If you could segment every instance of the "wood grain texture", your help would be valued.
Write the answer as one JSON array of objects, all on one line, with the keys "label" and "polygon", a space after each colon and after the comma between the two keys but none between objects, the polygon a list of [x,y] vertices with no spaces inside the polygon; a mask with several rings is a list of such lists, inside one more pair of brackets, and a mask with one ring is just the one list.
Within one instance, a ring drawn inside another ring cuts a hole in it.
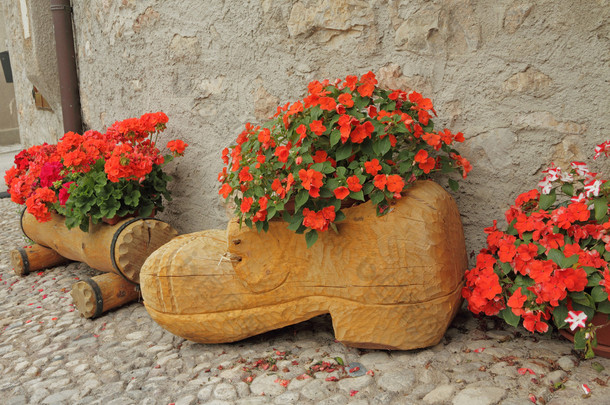
[{"label": "wood grain texture", "polygon": [[[51,221],[40,223],[30,214],[26,212],[21,218],[22,228],[26,236],[38,243],[53,250],[65,258],[86,263],[93,268],[101,271],[122,274],[131,281],[139,282],[139,271],[145,259],[156,249],[177,235],[177,231],[165,222],[153,219],[125,219],[114,225],[102,223],[90,226],[89,232],[84,232],[77,228],[67,229],[62,216],[53,214]],[[114,256],[116,267],[112,262]],[[113,238],[116,239],[113,247]]]},{"label": "wood grain texture", "polygon": [[370,202],[343,210],[347,218],[338,224],[339,232],[321,233],[317,242],[309,250],[302,235],[293,234],[284,222],[272,222],[268,233],[258,233],[231,220],[226,231],[212,230],[177,237],[153,253],[143,265],[140,278],[142,293],[148,312],[162,326],[177,335],[203,343],[229,342],[302,321],[324,313],[331,313],[337,339],[348,345],[365,348],[412,349],[434,345],[441,339],[461,303],[460,292],[467,263],[463,232],[458,210],[452,198],[442,187],[430,181],[418,183],[394,204],[387,215],[378,218]]},{"label": "wood grain texture", "polygon": [[71,295],[76,308],[83,317],[88,318],[96,317],[112,309],[119,307],[137,300],[140,296],[139,290],[137,285],[116,274],[110,273],[105,273],[94,277],[86,281],[80,281],[72,286]]},{"label": "wood grain texture", "polygon": [[21,276],[25,276],[31,273],[60,265],[70,261],[53,250],[36,244],[31,246],[12,250],[10,253],[11,260],[11,264],[16,275]]}]

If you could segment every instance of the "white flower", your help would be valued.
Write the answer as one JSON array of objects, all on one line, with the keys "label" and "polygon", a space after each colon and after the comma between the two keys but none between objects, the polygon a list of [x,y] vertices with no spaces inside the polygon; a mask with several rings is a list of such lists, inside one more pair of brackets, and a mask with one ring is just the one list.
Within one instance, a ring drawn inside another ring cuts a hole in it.
[{"label": "white flower", "polygon": [[544,194],[549,194],[552,189],[552,185],[551,180],[550,182],[546,176],[543,180],[538,183],[538,187],[541,188],[541,193]]},{"label": "white flower", "polygon": [[595,153],[594,159],[596,159],[603,153],[607,156],[609,155],[610,151],[610,140],[596,146],[595,149],[596,155]]},{"label": "white flower", "polygon": [[589,171],[587,164],[582,162],[571,162],[572,167],[579,176],[585,176]]},{"label": "white flower", "polygon": [[581,192],[576,196],[571,197],[570,201],[573,203],[581,202],[585,202],[586,201],[586,197],[585,197],[584,193]]},{"label": "white flower", "polygon": [[595,196],[599,196],[600,187],[602,183],[600,180],[594,180],[587,183],[584,185],[586,196],[586,197],[590,197],[591,195]]},{"label": "white flower", "polygon": [[555,181],[559,179],[561,174],[561,169],[560,167],[556,167],[552,166],[542,172],[547,174],[546,178],[550,181]]},{"label": "white flower", "polygon": [[566,182],[564,183],[569,183],[573,182],[574,179],[571,173],[568,173],[560,172],[560,177],[561,181]]},{"label": "white flower", "polygon": [[568,314],[568,318],[565,319],[565,323],[566,322],[570,324],[570,328],[573,332],[576,328],[580,327],[584,327],[586,326],[585,322],[587,319],[587,315],[582,311],[569,311]]}]

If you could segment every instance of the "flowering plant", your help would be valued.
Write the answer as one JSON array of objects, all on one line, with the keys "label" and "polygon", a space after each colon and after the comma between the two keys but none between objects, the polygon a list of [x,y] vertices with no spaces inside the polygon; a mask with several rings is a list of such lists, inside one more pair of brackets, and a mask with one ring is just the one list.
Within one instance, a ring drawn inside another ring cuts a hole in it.
[{"label": "flowering plant", "polygon": [[[507,230],[498,230],[496,221],[486,230],[487,246],[478,254],[475,268],[466,271],[466,282],[462,294],[472,312],[499,316],[515,327],[523,319],[523,327],[532,332],[547,333],[551,319],[557,328],[580,329],[575,334],[575,348],[586,349],[588,357],[593,355],[592,347],[596,345],[595,328],[590,322],[595,312],[610,314],[608,295],[610,291],[610,276],[608,265],[610,258],[610,223],[608,213],[610,201],[610,183],[591,172],[584,162],[572,162],[568,171],[553,165],[544,171],[545,177],[538,184],[539,189],[533,189],[518,196],[514,204],[506,212]],[[603,153],[610,154],[610,141],[597,146],[595,158]]]},{"label": "flowering plant", "polygon": [[[463,133],[452,134],[448,129],[434,133],[432,114],[436,115],[431,100],[414,91],[410,93],[400,90],[386,90],[378,87],[375,75],[369,72],[361,77],[348,76],[331,84],[328,80],[311,82],[308,86],[308,94],[304,99],[279,107],[273,118],[262,126],[247,125],[237,138],[236,144],[223,150],[222,157],[225,166],[217,178],[222,184],[219,193],[227,200],[232,197],[236,206],[235,213],[244,224],[261,230],[268,230],[268,221],[281,215],[289,224],[289,229],[305,235],[308,247],[316,241],[318,231],[325,231],[330,227],[337,231],[335,224],[345,217],[341,209],[348,200],[360,201],[371,200],[380,215],[387,212],[390,201],[401,198],[401,193],[418,179],[427,178],[431,173],[460,171],[464,178],[471,169],[470,163],[453,149],[454,142],[464,142]],[[457,189],[457,181],[449,179],[451,188]]]},{"label": "flowering plant", "polygon": [[180,140],[172,140],[166,145],[172,154],[162,155],[156,145],[156,137],[165,129],[168,118],[163,112],[145,114],[138,118],[132,118],[117,122],[108,128],[105,134],[90,130],[81,135],[73,132],[66,133],[56,145],[42,144],[23,150],[14,157],[15,165],[6,172],[5,179],[12,201],[26,205],[28,211],[40,222],[51,220],[51,212],[56,212],[66,217],[65,225],[69,228],[78,226],[84,231],[88,230],[90,220],[95,224],[105,219],[135,215],[149,216],[154,209],[164,210],[162,198],[171,199],[166,183],[172,178],[163,172],[162,165],[183,154],[187,144]]}]

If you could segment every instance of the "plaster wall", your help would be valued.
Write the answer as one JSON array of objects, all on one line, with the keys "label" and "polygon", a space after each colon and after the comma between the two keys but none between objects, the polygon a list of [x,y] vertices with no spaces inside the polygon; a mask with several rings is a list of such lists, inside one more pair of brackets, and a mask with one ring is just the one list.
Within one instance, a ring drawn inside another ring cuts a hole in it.
[{"label": "plaster wall", "polygon": [[[477,251],[484,245],[483,227],[489,226],[494,218],[501,219],[509,203],[521,192],[534,188],[542,171],[551,161],[561,166],[572,160],[590,160],[594,145],[610,137],[610,2],[603,0],[552,1],[504,0],[492,1],[461,0],[403,1],[381,0],[236,0],[216,1],[106,0],[91,2],[73,1],[83,115],[87,127],[102,130],[117,120],[160,109],[170,117],[166,138],[180,137],[191,145],[184,158],[172,162],[174,200],[162,216],[184,232],[225,226],[227,217],[218,193],[217,173],[221,170],[220,151],[234,140],[246,122],[260,122],[274,112],[276,106],[302,97],[309,81],[374,71],[389,87],[412,88],[432,99],[438,112],[437,129],[448,128],[465,133],[466,141],[459,149],[475,167],[455,196],[461,211],[469,251]],[[7,6],[13,21],[19,7]],[[20,112],[20,120],[29,120],[29,110]],[[13,35],[22,35],[13,24]],[[34,139],[30,129],[26,139]]]},{"label": "plaster wall", "polygon": [[[45,142],[54,143],[63,135],[63,129],[54,36],[50,4],[47,0],[1,0],[0,7],[6,26],[6,33],[12,68],[17,115],[22,145],[26,147]],[[51,106],[52,111],[36,109],[33,93],[34,85]]]},{"label": "plaster wall", "polygon": [[[19,143],[19,132],[16,106],[16,102],[13,83],[6,83],[4,72],[0,72],[0,145],[10,145]],[[6,21],[0,19],[0,52],[4,52],[8,49],[5,25]]]}]

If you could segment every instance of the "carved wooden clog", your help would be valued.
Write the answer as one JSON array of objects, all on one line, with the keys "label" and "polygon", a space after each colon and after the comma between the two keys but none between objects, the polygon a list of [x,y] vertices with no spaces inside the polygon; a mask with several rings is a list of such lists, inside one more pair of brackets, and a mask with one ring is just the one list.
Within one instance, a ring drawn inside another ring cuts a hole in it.
[{"label": "carved wooden clog", "polygon": [[157,250],[144,263],[140,274],[141,290],[147,310],[154,320],[171,332],[190,340],[205,343],[230,342],[306,320],[321,314],[330,313],[337,339],[347,345],[364,348],[411,349],[430,346],[439,342],[461,303],[460,294],[467,262],[462,226],[455,202],[443,188],[432,181],[418,183],[393,205],[387,215],[378,218],[370,202],[345,209],[346,218],[338,224],[339,234],[331,230],[320,234],[317,242],[307,250],[304,237],[288,230],[285,222],[271,222],[267,233],[259,233],[237,223],[235,219],[229,223],[227,231],[213,230],[179,236]]}]

